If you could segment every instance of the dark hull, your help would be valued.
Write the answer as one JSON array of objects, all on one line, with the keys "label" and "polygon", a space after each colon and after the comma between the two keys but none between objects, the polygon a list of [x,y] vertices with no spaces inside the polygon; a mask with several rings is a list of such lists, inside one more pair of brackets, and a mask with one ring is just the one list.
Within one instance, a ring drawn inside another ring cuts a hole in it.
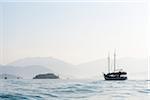
[{"label": "dark hull", "polygon": [[107,80],[127,80],[127,77],[111,77],[104,74],[104,79]]}]

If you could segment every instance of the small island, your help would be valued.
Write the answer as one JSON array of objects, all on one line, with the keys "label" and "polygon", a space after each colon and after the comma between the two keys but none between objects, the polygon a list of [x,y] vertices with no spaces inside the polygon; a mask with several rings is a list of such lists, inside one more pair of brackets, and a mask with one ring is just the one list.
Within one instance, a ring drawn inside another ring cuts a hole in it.
[{"label": "small island", "polygon": [[59,76],[56,75],[52,73],[48,73],[44,74],[39,74],[32,78],[35,79],[59,79]]}]

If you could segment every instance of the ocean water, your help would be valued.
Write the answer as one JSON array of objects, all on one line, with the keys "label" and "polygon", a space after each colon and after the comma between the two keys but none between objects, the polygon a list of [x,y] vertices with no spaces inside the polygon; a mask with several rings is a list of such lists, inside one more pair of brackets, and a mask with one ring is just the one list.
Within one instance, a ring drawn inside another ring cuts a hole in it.
[{"label": "ocean water", "polygon": [[113,81],[95,80],[0,80],[0,100],[150,100],[150,88],[147,86],[150,85],[150,81],[138,80],[138,81],[133,80],[121,81]]}]

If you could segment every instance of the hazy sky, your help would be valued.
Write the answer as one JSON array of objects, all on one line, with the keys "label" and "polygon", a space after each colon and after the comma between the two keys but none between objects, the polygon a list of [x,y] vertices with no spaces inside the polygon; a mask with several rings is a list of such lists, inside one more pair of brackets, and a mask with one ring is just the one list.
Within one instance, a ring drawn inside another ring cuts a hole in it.
[{"label": "hazy sky", "polygon": [[97,2],[89,2],[91,0],[86,0],[87,2],[24,2],[0,2],[0,51],[1,49],[0,58],[0,64],[5,64],[15,60],[20,59],[26,57],[53,57],[58,58],[71,63],[76,64],[106,57],[109,50],[112,54],[115,47],[119,57],[136,57],[140,58],[147,57],[148,55],[147,37],[146,36],[148,23],[148,8],[146,0],[137,0],[140,2],[133,0],[129,2],[125,2],[117,0],[109,0],[112,2],[107,2],[108,0]]}]

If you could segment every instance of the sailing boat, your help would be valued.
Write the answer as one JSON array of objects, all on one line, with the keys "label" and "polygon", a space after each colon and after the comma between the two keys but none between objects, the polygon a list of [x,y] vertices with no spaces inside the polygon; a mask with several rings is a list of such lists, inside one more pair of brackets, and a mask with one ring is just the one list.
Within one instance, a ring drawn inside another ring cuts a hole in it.
[{"label": "sailing boat", "polygon": [[128,74],[126,73],[128,72],[125,72],[121,70],[116,71],[116,54],[114,51],[114,72],[110,72],[110,56],[108,53],[108,72],[106,75],[104,72],[103,76],[104,74],[104,79],[107,80],[127,80],[127,76],[123,76]]}]

